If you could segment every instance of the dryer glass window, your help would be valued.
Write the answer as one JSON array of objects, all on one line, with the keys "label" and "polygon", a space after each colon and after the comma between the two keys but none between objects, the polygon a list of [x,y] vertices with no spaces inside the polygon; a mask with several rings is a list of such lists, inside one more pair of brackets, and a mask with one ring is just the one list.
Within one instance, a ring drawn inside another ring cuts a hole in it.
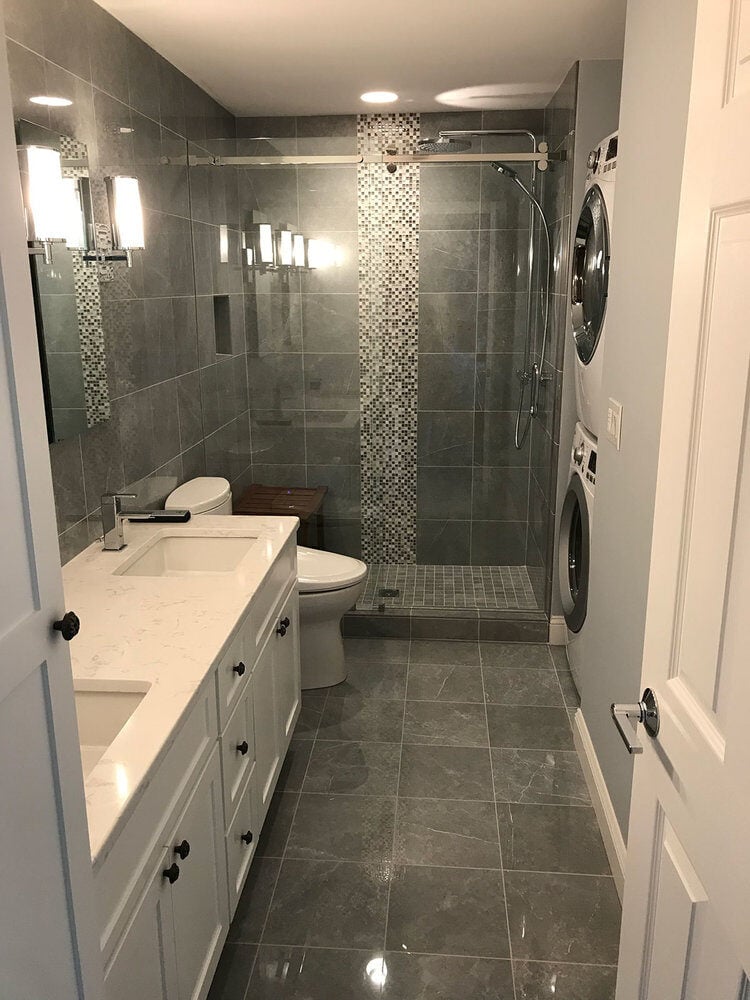
[{"label": "dryer glass window", "polygon": [[571,298],[572,308],[573,333],[578,356],[583,364],[588,364],[594,356],[602,329],[606,307],[609,261],[609,238],[607,217],[602,192],[595,184],[587,194],[582,207],[576,231],[573,253]]}]

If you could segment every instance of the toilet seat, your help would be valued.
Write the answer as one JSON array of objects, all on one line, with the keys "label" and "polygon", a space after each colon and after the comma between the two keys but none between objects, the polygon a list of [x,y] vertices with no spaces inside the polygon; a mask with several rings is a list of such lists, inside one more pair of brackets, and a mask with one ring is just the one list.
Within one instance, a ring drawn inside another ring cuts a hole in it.
[{"label": "toilet seat", "polygon": [[356,585],[364,579],[367,573],[367,565],[360,560],[339,554],[298,546],[297,550],[298,564],[298,578],[300,594],[311,594],[329,592],[345,589]]}]

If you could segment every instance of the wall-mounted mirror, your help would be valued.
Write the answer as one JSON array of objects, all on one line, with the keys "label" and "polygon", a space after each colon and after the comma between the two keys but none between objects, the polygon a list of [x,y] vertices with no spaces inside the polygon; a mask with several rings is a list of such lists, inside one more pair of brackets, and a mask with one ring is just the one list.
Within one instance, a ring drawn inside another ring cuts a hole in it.
[{"label": "wall-mounted mirror", "polygon": [[76,435],[111,417],[107,376],[98,265],[86,259],[95,243],[87,150],[84,143],[25,121],[17,122],[19,158],[27,220],[30,264],[43,378],[49,440],[56,441]]}]

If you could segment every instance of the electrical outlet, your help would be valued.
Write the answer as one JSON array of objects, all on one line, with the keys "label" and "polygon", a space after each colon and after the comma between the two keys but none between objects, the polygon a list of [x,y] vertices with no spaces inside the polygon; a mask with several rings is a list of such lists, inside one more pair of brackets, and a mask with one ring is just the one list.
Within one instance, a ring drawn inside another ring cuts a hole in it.
[{"label": "electrical outlet", "polygon": [[606,438],[613,444],[617,450],[620,450],[622,422],[622,404],[610,397],[608,403],[606,429]]}]

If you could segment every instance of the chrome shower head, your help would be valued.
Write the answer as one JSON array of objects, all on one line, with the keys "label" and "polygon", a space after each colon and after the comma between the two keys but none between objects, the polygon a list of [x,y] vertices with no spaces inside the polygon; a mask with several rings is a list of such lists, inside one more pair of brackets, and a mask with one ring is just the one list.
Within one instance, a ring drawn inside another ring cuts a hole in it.
[{"label": "chrome shower head", "polygon": [[448,137],[439,136],[436,138],[430,138],[419,140],[417,144],[418,152],[428,154],[436,154],[458,152],[470,149],[472,144],[470,139],[459,139]]},{"label": "chrome shower head", "polygon": [[517,180],[517,172],[504,163],[497,161],[495,161],[490,164],[496,171],[513,180]]}]

